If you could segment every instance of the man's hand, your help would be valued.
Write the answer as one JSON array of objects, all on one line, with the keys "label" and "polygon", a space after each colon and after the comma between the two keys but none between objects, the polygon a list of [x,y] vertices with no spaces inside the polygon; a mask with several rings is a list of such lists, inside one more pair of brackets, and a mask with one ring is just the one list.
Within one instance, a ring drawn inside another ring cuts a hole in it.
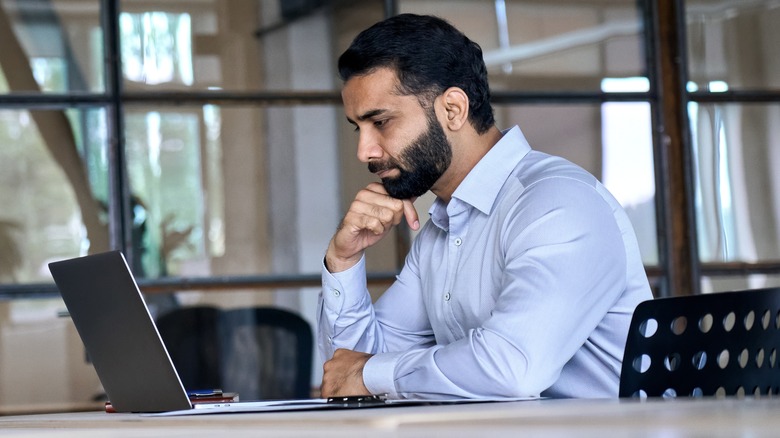
[{"label": "man's hand", "polygon": [[345,349],[337,349],[331,359],[326,362],[323,367],[324,371],[321,390],[323,398],[338,396],[369,395],[370,393],[363,383],[363,369],[369,358],[374,355]]},{"label": "man's hand", "polygon": [[387,233],[405,217],[410,227],[414,230],[419,229],[419,221],[417,213],[413,205],[414,199],[401,200],[390,197],[381,183],[371,183],[357,194],[331,241],[326,252],[325,261],[327,269],[331,272],[338,272],[346,270],[355,265],[361,258],[364,250],[380,241]]}]

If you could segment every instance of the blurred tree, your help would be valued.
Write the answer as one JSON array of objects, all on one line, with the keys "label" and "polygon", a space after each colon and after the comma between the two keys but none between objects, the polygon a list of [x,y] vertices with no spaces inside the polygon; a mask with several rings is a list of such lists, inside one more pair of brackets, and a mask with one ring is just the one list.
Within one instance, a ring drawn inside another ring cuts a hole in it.
[{"label": "blurred tree", "polygon": [[[90,244],[89,253],[105,251],[110,248],[108,229],[100,219],[100,206],[93,196],[84,164],[78,152],[75,135],[64,111],[29,111],[47,148],[55,160],[62,168],[75,193]],[[40,92],[40,87],[35,80],[29,61],[13,29],[12,23],[0,2],[0,67],[3,71],[10,90],[14,92]]]}]

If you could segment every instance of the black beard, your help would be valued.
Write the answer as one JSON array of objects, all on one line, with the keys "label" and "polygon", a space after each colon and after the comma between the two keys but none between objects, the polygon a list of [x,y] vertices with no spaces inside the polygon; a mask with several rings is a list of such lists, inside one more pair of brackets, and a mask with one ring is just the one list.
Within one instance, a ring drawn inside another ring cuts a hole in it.
[{"label": "black beard", "polygon": [[385,189],[391,197],[399,199],[407,199],[420,196],[428,191],[449,167],[452,157],[452,148],[434,114],[429,114],[428,121],[428,129],[403,150],[398,159],[391,158],[384,162],[369,162],[368,169],[373,173],[391,169],[398,169],[400,173],[395,177],[382,178],[382,182]]}]

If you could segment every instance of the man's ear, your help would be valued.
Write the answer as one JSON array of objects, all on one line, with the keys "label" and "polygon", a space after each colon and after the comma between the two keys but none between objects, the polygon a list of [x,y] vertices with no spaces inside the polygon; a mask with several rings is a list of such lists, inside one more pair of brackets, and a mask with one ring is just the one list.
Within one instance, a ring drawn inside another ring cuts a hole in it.
[{"label": "man's ear", "polygon": [[440,101],[445,118],[441,124],[453,131],[458,131],[468,122],[469,108],[469,99],[465,92],[460,87],[450,87],[441,94]]}]

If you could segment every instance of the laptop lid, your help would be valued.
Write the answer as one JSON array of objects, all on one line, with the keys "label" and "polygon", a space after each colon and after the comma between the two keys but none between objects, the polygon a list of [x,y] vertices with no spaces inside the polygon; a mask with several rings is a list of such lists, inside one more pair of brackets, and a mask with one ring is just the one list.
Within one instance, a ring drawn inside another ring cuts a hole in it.
[{"label": "laptop lid", "polygon": [[117,412],[159,412],[188,409],[192,406],[124,257],[119,250],[50,263],[49,268],[51,273],[109,399]]}]

